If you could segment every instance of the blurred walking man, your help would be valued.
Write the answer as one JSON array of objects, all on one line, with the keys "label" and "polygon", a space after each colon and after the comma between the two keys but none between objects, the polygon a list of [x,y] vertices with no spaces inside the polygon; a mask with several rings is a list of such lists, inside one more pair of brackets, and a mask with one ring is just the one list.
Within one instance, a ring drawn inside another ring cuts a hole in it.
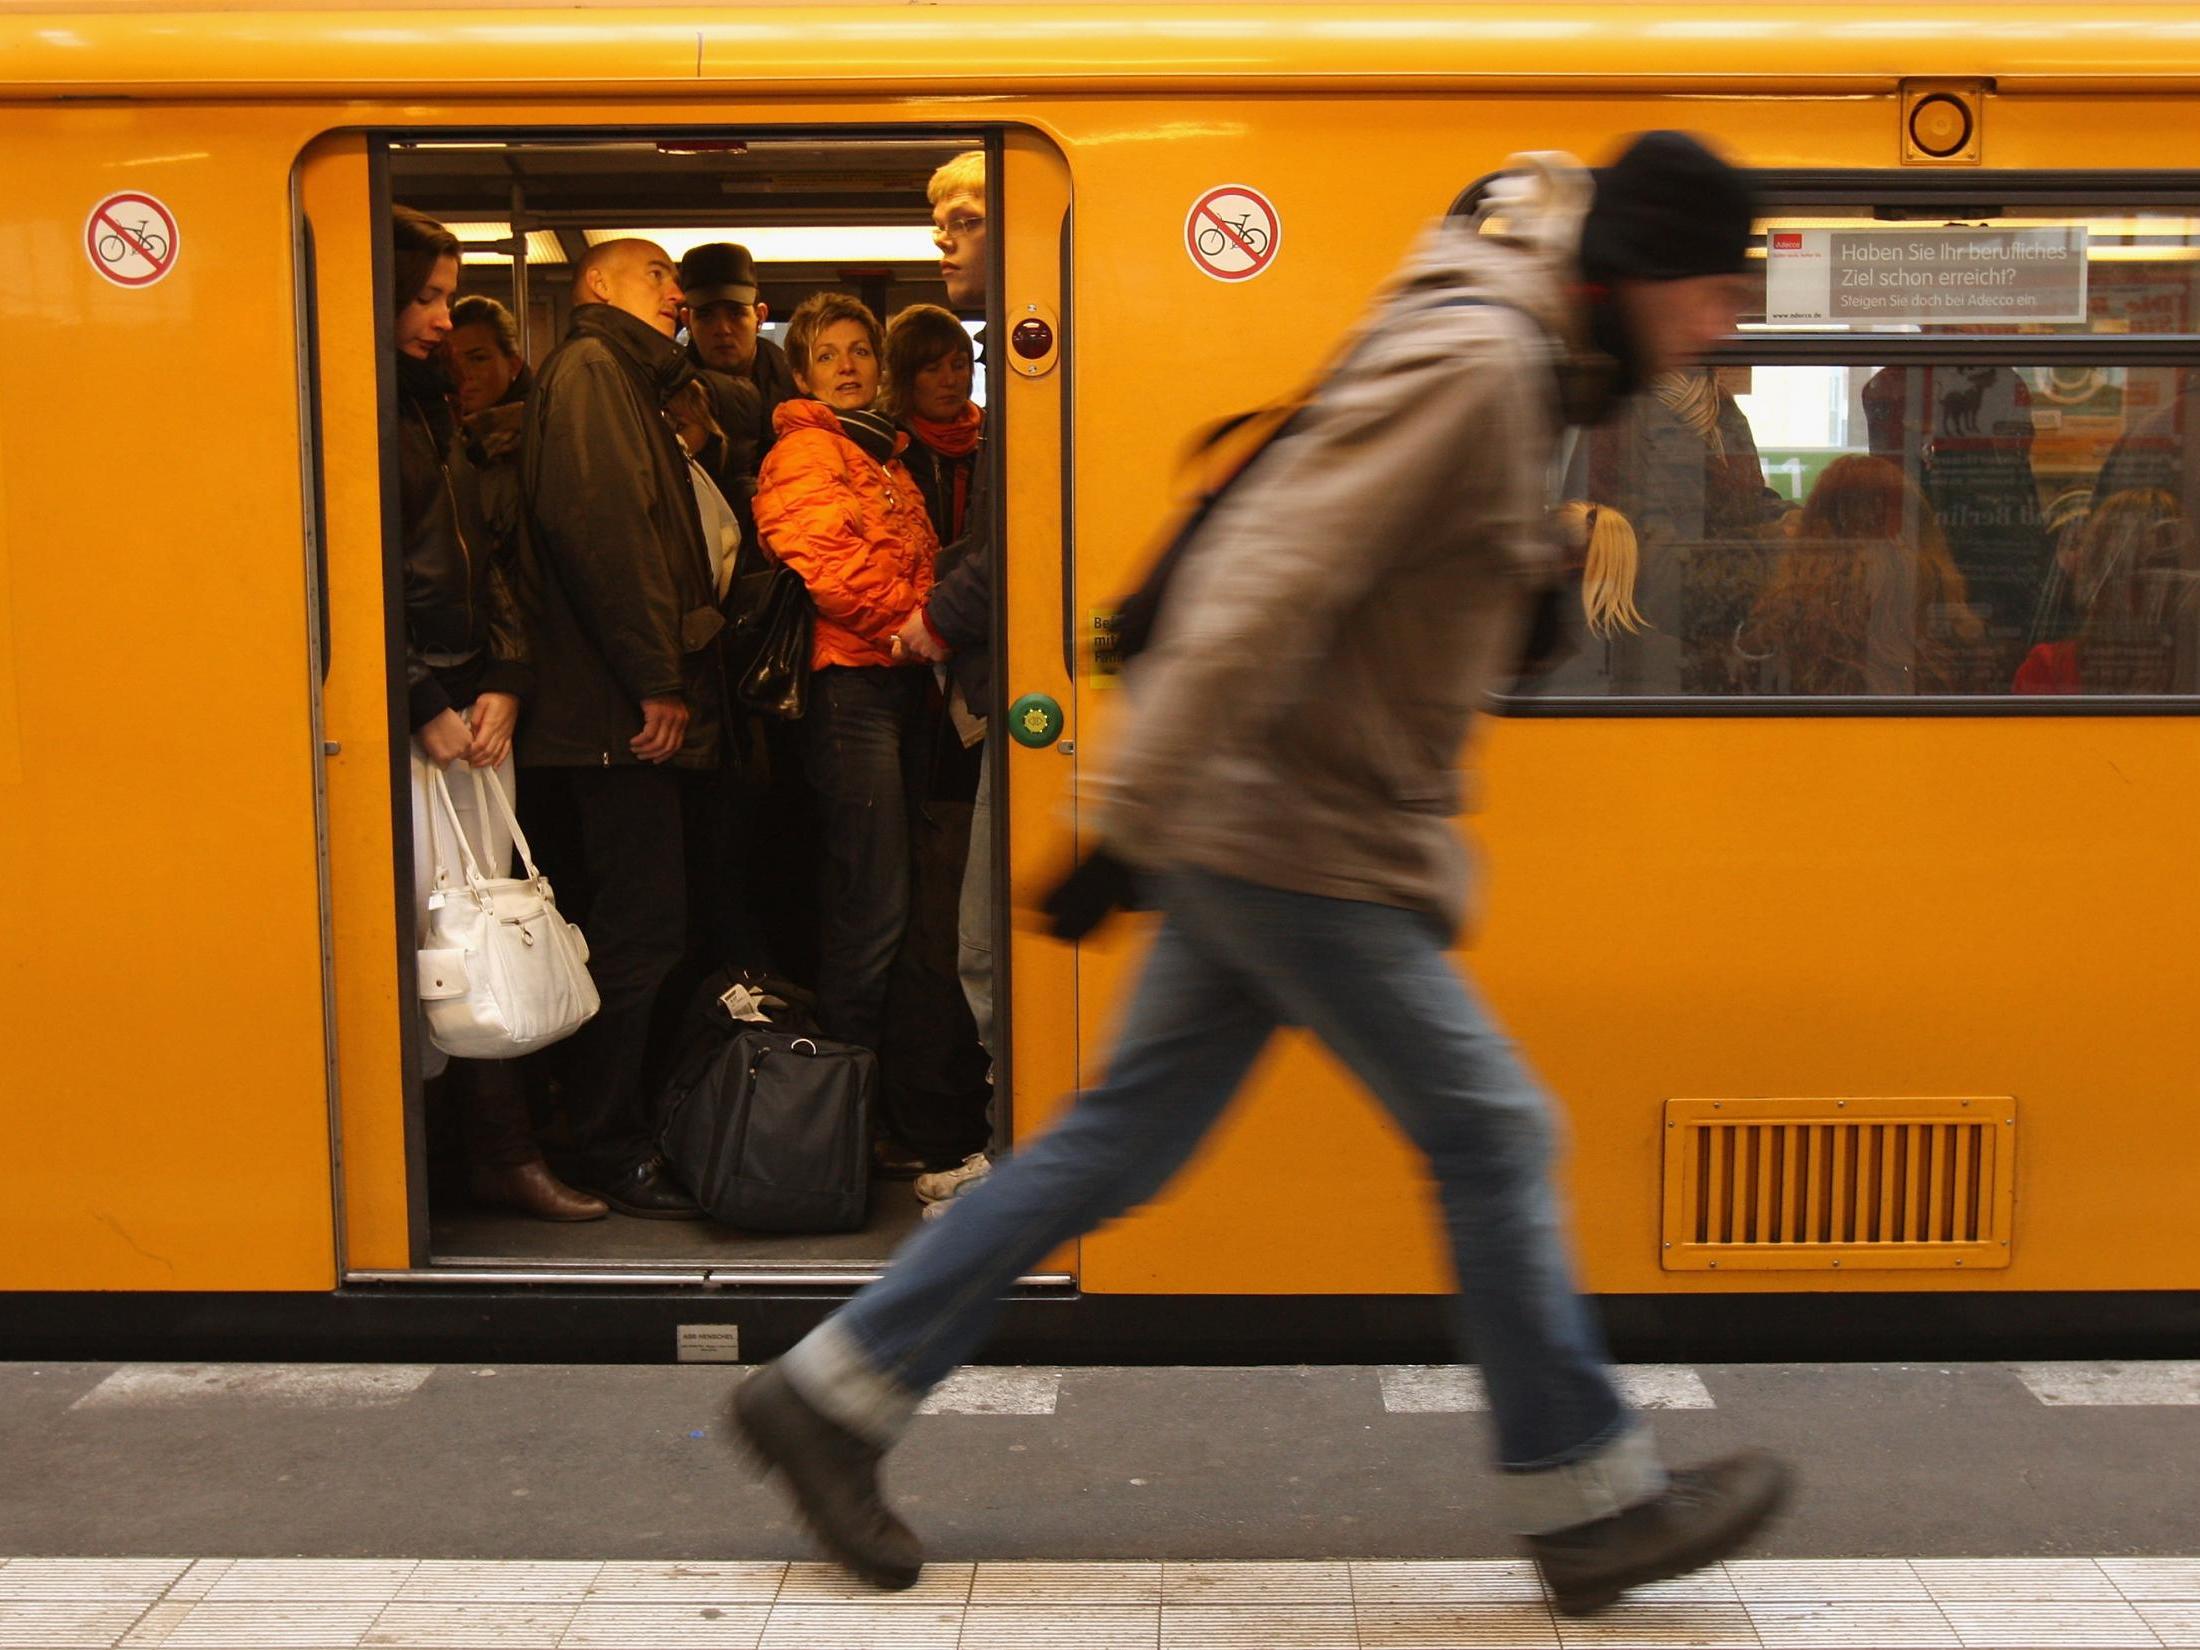
[{"label": "blurred walking man", "polygon": [[1133,871],[1164,915],[1102,1083],[908,1245],[885,1276],[734,1393],[734,1421],[838,1558],[882,1586],[910,1586],[922,1565],[919,1542],[882,1501],[877,1466],[927,1391],[980,1347],[1002,1293],[1046,1251],[1154,1195],[1201,1142],[1279,1027],[1305,1026],[1352,1068],[1426,1156],[1438,1184],[1457,1274],[1460,1342],[1482,1366],[1494,1413],[1500,1502],[1564,1612],[1589,1612],[1641,1584],[1714,1562],[1762,1525],[1784,1496],[1785,1468],[1756,1451],[1670,1474],[1613,1385],[1595,1315],[1577,1293],[1560,1206],[1549,1180],[1553,1135],[1545,1096],[1445,952],[1468,904],[1454,764],[1480,697],[1518,658],[1525,594],[1548,579],[1547,480],[1562,423],[1594,421],[1628,388],[1694,358],[1733,328],[1755,213],[1746,181],[1690,137],[1651,133],[1595,179],[1545,156],[1493,235],[1457,219],[1435,228],[1374,307],[1340,366],[1204,517],[1179,564],[1149,648],[1129,668],[1130,712],[1099,800],[1098,847],[1049,901],[1057,933],[1075,938],[1128,896]]}]

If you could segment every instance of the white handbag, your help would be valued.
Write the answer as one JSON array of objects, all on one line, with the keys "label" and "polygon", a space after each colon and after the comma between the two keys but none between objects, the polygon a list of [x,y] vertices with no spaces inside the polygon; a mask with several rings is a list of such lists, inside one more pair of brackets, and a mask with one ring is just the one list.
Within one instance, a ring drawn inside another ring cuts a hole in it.
[{"label": "white handbag", "polygon": [[427,929],[417,954],[418,989],[432,1042],[451,1056],[470,1059],[511,1059],[567,1037],[598,1012],[600,997],[585,965],[588,953],[581,931],[560,916],[550,885],[537,869],[504,787],[480,769],[470,769],[480,817],[486,822],[492,794],[527,872],[524,878],[485,878],[458,818],[442,766],[430,763],[434,802],[458,847],[466,873],[461,886],[434,843],[436,887],[427,900]]}]

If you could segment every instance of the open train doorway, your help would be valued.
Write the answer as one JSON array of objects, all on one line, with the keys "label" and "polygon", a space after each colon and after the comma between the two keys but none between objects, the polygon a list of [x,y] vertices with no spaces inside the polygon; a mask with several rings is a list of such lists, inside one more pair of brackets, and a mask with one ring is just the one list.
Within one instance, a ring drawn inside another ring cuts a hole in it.
[{"label": "open train doorway", "polygon": [[[897,669],[907,806],[908,916],[872,1019],[881,1072],[869,1217],[858,1230],[760,1233],[686,1215],[669,1165],[641,1185],[589,1153],[604,1127],[599,1085],[628,1084],[625,1138],[661,1122],[661,1102],[698,1010],[728,979],[763,982],[808,1014],[835,1013],[834,901],[851,895],[847,867],[876,861],[879,845],[843,842],[809,718],[792,722],[726,704],[714,764],[676,775],[685,933],[680,959],[613,1057],[572,1044],[520,1061],[435,1063],[424,1032],[413,1037],[422,1070],[407,1076],[406,1141],[417,1257],[429,1267],[744,1277],[858,1275],[881,1264],[924,1217],[912,1174],[950,1169],[1009,1133],[1005,1027],[982,1039],[958,975],[957,920],[989,704],[969,705],[946,669]],[[488,139],[452,135],[393,141],[386,154],[387,200],[447,227],[462,248],[450,333],[436,354],[459,439],[485,483],[478,523],[491,539],[525,536],[540,478],[522,475],[520,448],[536,371],[607,303],[585,280],[610,246],[646,244],[694,294],[671,341],[688,364],[753,387],[745,401],[684,394],[664,414],[727,504],[738,567],[756,573],[789,526],[767,459],[793,402],[809,401],[813,365],[789,323],[838,293],[896,338],[906,326],[967,339],[966,410],[918,406],[913,384],[894,382],[887,336],[873,344],[883,394],[871,411],[911,448],[893,463],[919,485],[907,512],[924,515],[945,552],[1003,489],[978,483],[976,468],[998,454],[981,345],[991,279],[944,279],[931,184],[951,162],[987,152],[983,133],[612,136]],[[603,777],[563,761],[531,762],[525,718],[554,703],[580,665],[554,630],[531,629],[516,774],[520,818],[540,863],[597,952],[635,953],[625,871],[604,871],[606,854],[665,858],[662,836],[606,847],[602,834],[634,828],[573,795]],[[612,1202],[601,1218],[553,1220],[515,1198],[507,1169],[538,1151],[559,1183]],[[954,214],[963,247],[983,246],[988,193],[980,170],[975,200]],[[586,639],[596,621],[568,579],[557,604]],[[414,826],[415,870],[438,851]],[[721,311],[747,310],[730,348]],[[558,581],[538,555],[526,578]]]}]

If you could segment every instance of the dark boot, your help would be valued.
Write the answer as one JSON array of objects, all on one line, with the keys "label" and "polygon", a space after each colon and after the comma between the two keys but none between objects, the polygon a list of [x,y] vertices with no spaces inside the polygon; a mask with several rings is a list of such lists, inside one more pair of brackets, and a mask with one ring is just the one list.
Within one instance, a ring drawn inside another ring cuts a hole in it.
[{"label": "dark boot", "polygon": [[734,1432],[765,1468],[783,1471],[800,1512],[825,1548],[850,1570],[883,1589],[905,1589],[917,1582],[924,1558],[917,1538],[883,1501],[877,1475],[883,1451],[826,1418],[800,1397],[775,1366],[767,1365],[745,1379],[733,1392],[729,1411]]},{"label": "dark boot", "polygon": [[1784,1464],[1764,1451],[1749,1450],[1696,1468],[1673,1471],[1664,1494],[1608,1518],[1527,1538],[1527,1544],[1561,1615],[1585,1615],[1616,1601],[1627,1589],[1706,1567],[1737,1548],[1776,1512],[1788,1494],[1790,1475]]},{"label": "dark boot", "polygon": [[544,1161],[539,1160],[508,1166],[477,1166],[470,1172],[470,1192],[476,1205],[515,1209],[543,1220],[564,1222],[587,1221],[604,1218],[610,1210],[602,1199],[577,1191],[556,1178]]}]

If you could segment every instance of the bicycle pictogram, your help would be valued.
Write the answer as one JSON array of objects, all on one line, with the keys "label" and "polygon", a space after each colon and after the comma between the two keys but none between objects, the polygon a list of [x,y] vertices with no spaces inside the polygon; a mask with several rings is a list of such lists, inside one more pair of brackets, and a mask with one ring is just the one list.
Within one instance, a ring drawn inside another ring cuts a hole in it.
[{"label": "bicycle pictogram", "polygon": [[129,228],[110,232],[100,237],[96,250],[101,262],[112,265],[119,263],[133,252],[140,254],[146,261],[158,265],[166,262],[169,242],[152,227],[153,219],[145,217]]},{"label": "bicycle pictogram", "polygon": [[1185,224],[1186,248],[1197,268],[1213,279],[1234,283],[1256,277],[1270,265],[1278,249],[1281,227],[1275,207],[1258,191],[1243,185],[1225,185],[1206,191],[1193,203]]},{"label": "bicycle pictogram", "polygon": [[1264,257],[1270,239],[1265,231],[1253,224],[1253,214],[1249,210],[1232,219],[1219,221],[1202,230],[1197,237],[1198,250],[1209,258],[1219,258],[1234,243],[1256,260]]},{"label": "bicycle pictogram", "polygon": [[110,283],[132,289],[147,287],[164,278],[174,266],[180,243],[175,216],[158,198],[132,191],[115,194],[97,203],[86,220],[85,249],[93,268]]}]

